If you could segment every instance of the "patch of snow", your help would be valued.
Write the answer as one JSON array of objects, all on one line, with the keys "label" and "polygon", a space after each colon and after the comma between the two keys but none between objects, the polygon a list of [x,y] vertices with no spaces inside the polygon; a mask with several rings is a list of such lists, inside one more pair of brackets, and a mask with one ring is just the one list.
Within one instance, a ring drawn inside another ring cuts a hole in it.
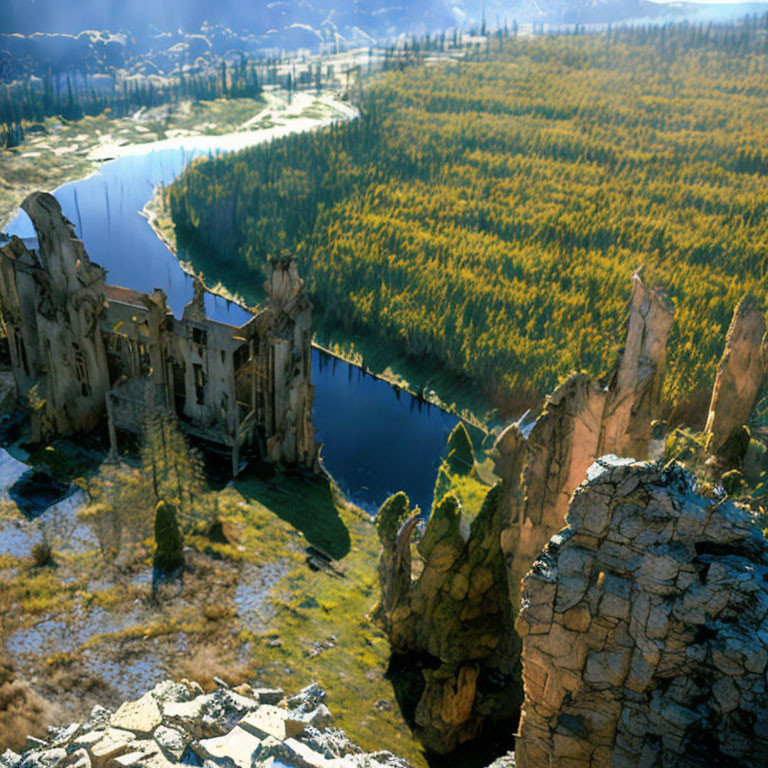
[{"label": "patch of snow", "polygon": [[0,498],[9,499],[9,489],[29,468],[29,466],[16,459],[4,448],[0,448]]}]

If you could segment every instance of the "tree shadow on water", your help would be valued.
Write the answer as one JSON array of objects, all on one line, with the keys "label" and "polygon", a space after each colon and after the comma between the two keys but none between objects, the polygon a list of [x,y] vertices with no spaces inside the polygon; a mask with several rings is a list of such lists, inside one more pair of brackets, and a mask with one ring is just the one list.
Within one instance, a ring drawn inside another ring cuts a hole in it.
[{"label": "tree shadow on water", "polygon": [[328,479],[322,476],[311,476],[300,474],[272,473],[264,467],[247,469],[233,484],[246,500],[258,502],[302,533],[310,546],[334,560],[341,560],[349,553],[351,545],[349,531],[339,515],[336,493]]}]

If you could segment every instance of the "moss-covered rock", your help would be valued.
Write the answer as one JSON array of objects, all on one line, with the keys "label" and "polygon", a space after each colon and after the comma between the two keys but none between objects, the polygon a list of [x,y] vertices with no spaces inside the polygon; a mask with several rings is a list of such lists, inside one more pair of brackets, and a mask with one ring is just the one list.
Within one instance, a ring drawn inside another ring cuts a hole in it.
[{"label": "moss-covered rock", "polygon": [[433,497],[433,510],[437,504],[446,494],[452,490],[453,486],[453,482],[450,475],[447,470],[445,463],[443,463],[439,466]]},{"label": "moss-covered rock", "polygon": [[376,518],[377,532],[384,548],[393,548],[398,531],[408,516],[410,509],[410,502],[408,496],[403,492],[398,492],[386,500],[379,509]]},{"label": "moss-covered rock", "polygon": [[[500,718],[515,716],[521,697],[519,674],[519,642],[513,628],[513,612],[509,597],[505,557],[501,547],[501,483],[490,490],[481,509],[471,524],[463,519],[460,501],[454,492],[447,493],[435,504],[417,549],[424,565],[416,579],[411,577],[408,550],[411,528],[405,524],[394,548],[397,556],[388,560],[382,555],[380,572],[383,609],[379,616],[395,652],[425,654],[436,659],[434,669],[426,677],[426,686],[416,710],[416,733],[429,750],[446,753],[476,735],[485,715]],[[477,690],[475,684],[479,674],[482,678],[505,679],[503,691]]]},{"label": "moss-covered rock", "polygon": [[450,434],[448,442],[448,450],[447,463],[451,472],[462,475],[468,474],[474,469],[474,452],[469,435],[463,423],[459,422]]}]

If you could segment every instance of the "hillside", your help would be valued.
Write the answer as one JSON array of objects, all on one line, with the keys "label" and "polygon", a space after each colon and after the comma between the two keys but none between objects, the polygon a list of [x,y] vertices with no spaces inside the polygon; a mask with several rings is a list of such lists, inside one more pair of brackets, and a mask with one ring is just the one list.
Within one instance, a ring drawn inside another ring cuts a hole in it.
[{"label": "hillside", "polygon": [[309,277],[321,323],[342,334],[367,336],[374,344],[467,379],[504,412],[513,413],[536,401],[572,368],[602,372],[616,351],[633,269],[645,267],[647,281],[664,284],[678,308],[665,387],[665,403],[691,422],[701,418],[730,315],[745,290],[765,291],[767,133],[768,15],[741,25],[671,26],[609,32],[605,35],[494,39],[467,59],[389,72],[368,89],[360,121],[316,135],[299,136],[231,156],[198,162],[167,192],[181,248],[196,265],[243,293],[259,285],[264,254],[280,245],[295,249]]}]

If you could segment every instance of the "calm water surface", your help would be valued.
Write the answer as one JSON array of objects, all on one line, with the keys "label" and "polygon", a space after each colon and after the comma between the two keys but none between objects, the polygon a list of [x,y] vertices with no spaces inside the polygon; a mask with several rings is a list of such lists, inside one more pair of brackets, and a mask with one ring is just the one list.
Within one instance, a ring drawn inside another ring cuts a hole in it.
[{"label": "calm water surface", "polygon": [[[318,440],[323,443],[324,464],[351,500],[373,512],[389,494],[403,489],[415,503],[426,509],[431,503],[435,476],[448,436],[458,419],[363,373],[361,369],[315,349],[313,355],[313,378],[315,386],[315,423]],[[217,137],[196,137],[182,148],[149,150],[142,154],[133,154],[108,162],[94,176],[62,186],[54,193],[91,258],[108,270],[108,283],[148,292],[160,287],[166,294],[171,309],[178,318],[193,294],[192,279],[184,273],[172,252],[159,240],[140,211],[151,198],[157,185],[170,183],[196,155],[219,152],[225,140]],[[206,306],[209,317],[235,325],[242,325],[250,316],[240,307],[212,294],[206,295]],[[35,236],[32,224],[22,212],[8,227],[8,232],[26,238]]]}]

